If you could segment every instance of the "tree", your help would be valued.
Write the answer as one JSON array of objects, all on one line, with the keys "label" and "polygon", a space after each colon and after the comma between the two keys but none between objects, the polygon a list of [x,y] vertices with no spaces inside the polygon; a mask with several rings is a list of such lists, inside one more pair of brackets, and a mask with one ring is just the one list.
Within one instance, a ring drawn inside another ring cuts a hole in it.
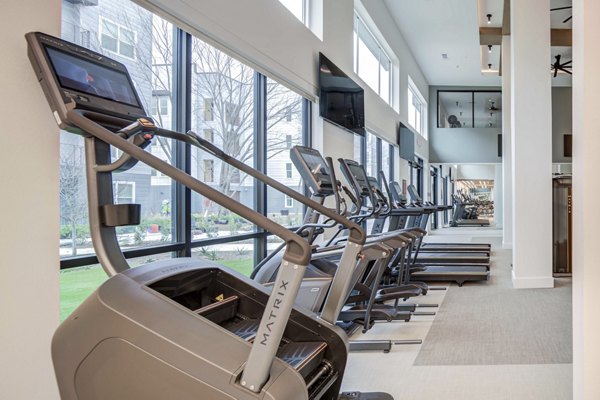
[{"label": "tree", "polygon": [[60,198],[62,210],[61,217],[64,226],[69,228],[72,252],[73,257],[77,255],[77,241],[85,237],[85,233],[77,229],[86,225],[88,215],[85,177],[84,175],[82,147],[75,145],[71,145],[63,144],[61,149],[60,172]]},{"label": "tree", "polygon": [[[196,73],[192,89],[195,100],[193,114],[197,116],[196,126],[200,129],[210,129],[215,142],[224,152],[245,163],[251,163],[254,155],[255,72],[252,68],[238,61],[203,41],[195,39],[193,43],[192,55]],[[285,131],[277,131],[276,127],[289,116],[300,113],[302,103],[300,97],[274,81],[268,80],[266,89],[267,105],[266,109],[268,138],[267,142],[269,158],[271,158],[289,148]],[[220,163],[218,189],[229,196],[236,196],[237,186],[242,183],[248,176],[240,176],[239,171],[226,163]]]}]

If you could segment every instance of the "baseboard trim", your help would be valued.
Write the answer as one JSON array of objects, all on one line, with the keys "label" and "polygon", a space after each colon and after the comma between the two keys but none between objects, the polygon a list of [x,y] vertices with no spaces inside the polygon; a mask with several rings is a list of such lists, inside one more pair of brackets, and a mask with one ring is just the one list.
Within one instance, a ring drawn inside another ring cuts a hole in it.
[{"label": "baseboard trim", "polygon": [[502,244],[503,249],[512,249],[513,245],[512,246],[512,242],[507,242],[503,241]]},{"label": "baseboard trim", "polygon": [[512,277],[513,287],[516,289],[523,289],[546,288],[554,288],[554,277],[516,277],[513,269],[512,273]]}]

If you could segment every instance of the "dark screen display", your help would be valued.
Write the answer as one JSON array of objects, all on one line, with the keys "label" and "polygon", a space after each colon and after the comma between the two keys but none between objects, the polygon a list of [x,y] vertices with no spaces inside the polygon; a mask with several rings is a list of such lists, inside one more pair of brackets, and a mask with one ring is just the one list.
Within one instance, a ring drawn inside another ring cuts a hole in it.
[{"label": "dark screen display", "polygon": [[328,173],[327,165],[324,159],[319,155],[307,153],[300,153],[306,164],[310,170],[313,175],[319,174],[323,175],[327,175]]},{"label": "dark screen display", "polygon": [[46,51],[60,83],[63,88],[77,91],[136,107],[140,106],[129,78],[125,73],[79,58],[47,46]]},{"label": "dark screen display", "polygon": [[322,54],[320,54],[319,76],[320,94],[320,116],[327,120],[359,134],[364,135],[365,131],[364,90],[356,83]]},{"label": "dark screen display", "polygon": [[360,187],[361,191],[366,191],[368,190],[368,186],[367,179],[365,175],[364,170],[358,165],[352,164],[348,164],[348,167],[350,171],[356,180]]}]

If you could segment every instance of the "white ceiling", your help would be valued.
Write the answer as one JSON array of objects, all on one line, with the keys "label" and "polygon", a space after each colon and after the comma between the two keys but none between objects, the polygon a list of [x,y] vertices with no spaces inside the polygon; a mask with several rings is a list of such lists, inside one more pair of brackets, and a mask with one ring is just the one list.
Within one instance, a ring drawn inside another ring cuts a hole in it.
[{"label": "white ceiling", "polygon": [[[481,69],[481,56],[479,36],[479,20],[477,2],[473,0],[384,0],[422,70],[431,85],[464,86],[501,86],[501,79],[498,75],[482,74]],[[448,54],[448,59],[441,58],[443,53]]]},{"label": "white ceiling", "polygon": [[[479,27],[502,27],[503,0],[384,0],[386,5],[430,84],[436,86],[501,86],[501,78],[497,73],[500,56],[500,46],[494,46],[490,55],[485,46],[480,46]],[[572,20],[567,23],[561,22],[571,15],[571,9],[551,12],[551,26],[555,29],[572,29]],[[553,63],[555,54],[561,54],[563,62],[571,59],[571,48],[553,47],[549,66]],[[571,86],[571,77],[566,74],[560,74],[552,80],[553,86]],[[550,0],[551,8],[570,6],[573,0]],[[491,23],[487,23],[487,14],[492,14]],[[488,63],[492,63],[491,71],[488,71]],[[444,53],[448,55],[447,59],[441,58]]]}]

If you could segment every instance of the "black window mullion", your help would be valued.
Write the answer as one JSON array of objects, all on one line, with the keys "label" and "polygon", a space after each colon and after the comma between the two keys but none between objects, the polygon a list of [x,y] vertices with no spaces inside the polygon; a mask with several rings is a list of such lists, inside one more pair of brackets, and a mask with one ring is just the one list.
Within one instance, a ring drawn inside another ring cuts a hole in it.
[{"label": "black window mullion", "polygon": [[395,177],[395,161],[394,146],[390,144],[388,144],[389,157],[388,155],[389,161],[388,180],[389,182],[394,181]]},{"label": "black window mullion", "polygon": [[[307,98],[302,98],[302,145],[308,147],[312,147],[312,104]],[[309,188],[305,184],[303,193],[306,197],[310,197],[311,195]],[[307,208],[304,204],[303,209],[304,214],[306,214]]]},{"label": "black window mullion", "polygon": [[[191,58],[191,36],[179,28],[174,28],[173,71],[173,85],[174,91],[173,95],[175,108],[174,117],[174,129],[179,132],[188,130],[191,126],[191,70],[190,66]],[[184,243],[184,247],[180,248],[176,255],[180,257],[189,257],[191,253],[191,190],[180,183],[173,183],[174,208],[173,213],[175,228],[175,240],[180,243]],[[188,174],[191,170],[191,150],[190,145],[174,141],[175,166]]]},{"label": "black window mullion", "polygon": [[[257,72],[256,71],[254,83],[254,167],[262,172],[267,173],[267,99],[267,77]],[[254,193],[254,198],[255,210],[265,216],[267,212],[267,186],[262,182],[255,180]],[[254,239],[255,243],[254,260],[256,265],[266,257],[266,248],[267,240],[265,234]],[[261,233],[263,228],[257,228]]]}]

